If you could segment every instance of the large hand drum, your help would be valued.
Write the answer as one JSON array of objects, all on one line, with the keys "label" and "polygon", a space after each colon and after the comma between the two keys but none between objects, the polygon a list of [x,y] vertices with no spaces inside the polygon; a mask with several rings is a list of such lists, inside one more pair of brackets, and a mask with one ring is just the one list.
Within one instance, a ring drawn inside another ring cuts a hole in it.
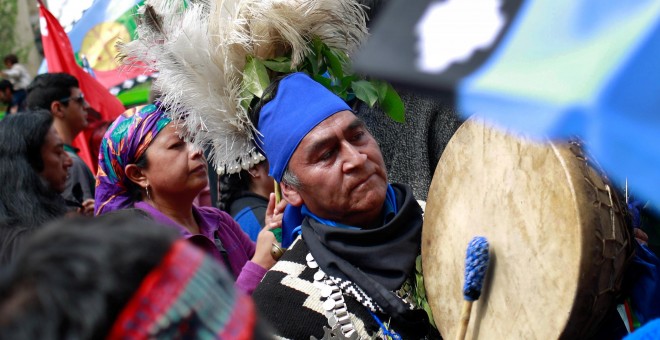
[{"label": "large hand drum", "polygon": [[491,260],[481,298],[474,305],[467,335],[467,339],[537,339],[582,338],[591,334],[612,305],[621,285],[624,269],[632,254],[631,231],[626,225],[623,209],[613,189],[601,175],[588,164],[579,144],[533,143],[487,127],[481,122],[470,120],[460,127],[447,146],[436,169],[427,202],[422,247],[424,277],[428,300],[442,336],[451,339],[455,337],[461,308],[465,250],[472,236],[485,236],[491,244]]}]

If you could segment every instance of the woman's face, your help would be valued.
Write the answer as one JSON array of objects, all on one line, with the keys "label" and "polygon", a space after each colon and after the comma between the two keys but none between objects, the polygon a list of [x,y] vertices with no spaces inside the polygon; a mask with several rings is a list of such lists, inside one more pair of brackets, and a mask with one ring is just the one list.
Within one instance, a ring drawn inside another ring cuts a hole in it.
[{"label": "woman's face", "polygon": [[72,164],[72,161],[70,157],[65,151],[63,147],[64,145],[62,140],[53,126],[52,125],[45,138],[44,143],[41,148],[41,156],[44,168],[39,174],[41,176],[50,184],[51,188],[61,194],[65,190],[68,171]]},{"label": "woman's face", "polygon": [[181,139],[177,134],[174,125],[170,123],[160,131],[146,151],[147,167],[142,171],[148,182],[151,199],[166,199],[170,198],[181,199],[191,197],[191,201],[208,184],[207,169],[207,164],[201,150]]}]

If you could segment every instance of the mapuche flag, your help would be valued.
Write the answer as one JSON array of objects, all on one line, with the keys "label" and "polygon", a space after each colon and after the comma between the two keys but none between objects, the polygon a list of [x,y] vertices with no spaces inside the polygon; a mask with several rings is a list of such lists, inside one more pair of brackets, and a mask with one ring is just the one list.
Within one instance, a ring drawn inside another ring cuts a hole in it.
[{"label": "mapuche flag", "polygon": [[534,138],[566,139],[578,135],[611,178],[622,184],[626,182],[639,199],[648,200],[660,212],[660,68],[657,63],[660,52],[660,0],[624,2],[592,0],[516,0],[444,1],[424,0],[416,1],[392,0],[375,23],[369,40],[355,57],[354,68],[358,71],[386,80],[435,91],[454,100],[463,117],[473,114],[506,129]]},{"label": "mapuche flag", "polygon": [[[121,102],[115,97],[101,84],[78,65],[74,56],[69,39],[67,35],[57,19],[46,9],[41,0],[39,0],[42,42],[45,57],[48,62],[48,72],[62,72],[70,74],[78,79],[80,87],[89,105],[95,110],[99,112],[104,120],[111,121],[121,114],[125,109]],[[96,169],[93,164],[92,157],[97,157],[97,155],[91,155],[84,133],[80,133],[75,139],[73,143],[76,148],[80,149],[79,155],[94,173]]]},{"label": "mapuche flag", "polygon": [[73,26],[68,34],[76,59],[80,62],[85,57],[97,80],[107,88],[111,88],[120,85],[126,80],[133,79],[143,75],[150,75],[153,71],[140,66],[122,67],[116,58],[118,51],[116,45],[117,41],[128,42],[135,38],[137,24],[135,20],[136,13],[143,0],[95,0],[91,6]]}]

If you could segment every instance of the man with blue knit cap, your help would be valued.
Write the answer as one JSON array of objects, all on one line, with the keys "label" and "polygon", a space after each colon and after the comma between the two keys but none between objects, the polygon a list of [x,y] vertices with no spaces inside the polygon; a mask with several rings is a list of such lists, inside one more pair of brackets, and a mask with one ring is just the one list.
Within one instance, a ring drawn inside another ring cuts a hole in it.
[{"label": "man with blue knit cap", "polygon": [[380,337],[415,339],[437,336],[425,311],[417,304],[419,300],[415,279],[415,262],[421,251],[422,211],[408,186],[388,183],[384,161],[378,145],[363,123],[343,100],[303,73],[294,73],[274,83],[266,92],[251,117],[260,133],[256,143],[270,162],[269,174],[281,184],[283,198],[302,212],[301,237],[297,238],[275,267],[268,272],[253,294],[260,313],[274,328],[277,336],[291,339],[328,338],[341,336],[353,339]]}]

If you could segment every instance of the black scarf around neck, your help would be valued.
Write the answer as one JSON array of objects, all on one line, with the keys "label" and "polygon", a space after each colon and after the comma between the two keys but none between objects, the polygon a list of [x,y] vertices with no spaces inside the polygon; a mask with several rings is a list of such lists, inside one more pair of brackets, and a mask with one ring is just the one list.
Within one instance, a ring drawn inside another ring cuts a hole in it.
[{"label": "black scarf around neck", "polygon": [[411,188],[407,185],[393,184],[397,199],[398,212],[393,219],[381,227],[372,229],[355,230],[328,226],[308,217],[303,220],[302,235],[315,260],[326,274],[351,281],[361,288],[368,295],[390,316],[405,328],[423,328],[424,322],[428,328],[428,319],[425,312],[419,310],[413,311],[398,297],[392,291],[399,289],[404,282],[414,271],[416,258],[419,254],[421,244],[422,218],[422,210],[414,198]]}]

